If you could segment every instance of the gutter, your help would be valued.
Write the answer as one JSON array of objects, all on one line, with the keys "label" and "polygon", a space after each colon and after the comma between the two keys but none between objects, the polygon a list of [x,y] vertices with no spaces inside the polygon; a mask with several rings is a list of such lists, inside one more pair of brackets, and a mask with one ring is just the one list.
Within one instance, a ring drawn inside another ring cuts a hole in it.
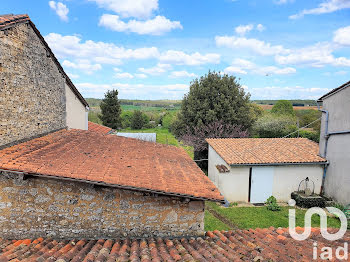
[{"label": "gutter", "polygon": [[297,165],[327,165],[329,164],[328,161],[326,162],[295,162],[273,163],[255,163],[257,164],[251,163],[235,164],[231,164],[229,165],[235,167],[240,166],[280,166]]},{"label": "gutter", "polygon": [[[325,132],[324,136],[325,140],[325,144],[324,148],[323,157],[327,159],[328,139],[329,141],[330,136],[333,135],[350,134],[350,130],[340,131],[330,132],[328,131],[329,121],[329,111],[320,108],[320,102],[322,102],[322,100],[318,100],[317,103],[318,111],[319,111],[326,114],[325,127]],[[322,179],[321,194],[323,193],[324,185],[326,177],[327,169],[328,165],[325,165],[324,168],[323,178]],[[327,163],[329,164],[328,160]]]}]

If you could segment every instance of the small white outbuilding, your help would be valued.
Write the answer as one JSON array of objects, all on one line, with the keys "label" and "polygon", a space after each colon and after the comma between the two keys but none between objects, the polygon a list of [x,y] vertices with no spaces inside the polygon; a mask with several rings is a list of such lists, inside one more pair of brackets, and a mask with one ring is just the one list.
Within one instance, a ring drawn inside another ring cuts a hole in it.
[{"label": "small white outbuilding", "polygon": [[207,139],[209,146],[209,152],[208,175],[224,196],[229,202],[240,202],[263,203],[272,195],[279,201],[289,201],[292,191],[297,191],[300,183],[304,179],[309,178],[310,182],[310,189],[318,195],[321,191],[324,168],[327,164],[327,160],[318,155],[319,150],[318,144],[305,138],[222,138],[220,139]]}]

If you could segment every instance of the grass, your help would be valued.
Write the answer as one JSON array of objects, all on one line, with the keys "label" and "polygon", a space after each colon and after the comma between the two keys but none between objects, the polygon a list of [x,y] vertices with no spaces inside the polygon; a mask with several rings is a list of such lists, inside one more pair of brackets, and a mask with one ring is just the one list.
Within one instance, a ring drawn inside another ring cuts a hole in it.
[{"label": "grass", "polygon": [[194,156],[193,147],[188,146],[184,145],[177,140],[174,135],[170,133],[168,129],[160,127],[155,127],[157,128],[145,129],[138,130],[126,129],[120,130],[119,132],[143,133],[156,133],[157,135],[157,143],[172,145],[179,147],[182,147],[190,156],[193,159]]},{"label": "grass", "polygon": [[[270,211],[265,208],[267,207],[237,207],[225,208],[221,207],[214,203],[208,202],[205,204],[213,209],[222,216],[223,216],[242,229],[257,228],[267,228],[271,226],[276,227],[288,227],[289,221],[288,215],[290,207],[281,207],[281,211]],[[306,210],[302,209],[296,209],[296,226],[304,227],[304,217]],[[328,217],[328,227],[336,228],[340,228],[340,221],[336,218],[332,217]],[[312,227],[320,227],[320,217],[317,215],[312,215]],[[216,222],[212,222],[211,218],[206,221],[211,224],[204,225],[208,228],[212,228],[215,227]]]},{"label": "grass", "polygon": [[205,211],[205,216],[204,223],[205,231],[222,230],[230,230],[229,226],[228,226],[212,215],[209,211]]}]

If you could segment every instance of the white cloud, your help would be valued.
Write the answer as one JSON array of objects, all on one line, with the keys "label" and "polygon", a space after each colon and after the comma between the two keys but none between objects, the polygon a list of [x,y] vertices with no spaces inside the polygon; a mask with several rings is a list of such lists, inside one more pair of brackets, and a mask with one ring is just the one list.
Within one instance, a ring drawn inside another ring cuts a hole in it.
[{"label": "white cloud", "polygon": [[348,26],[346,27],[340,28],[334,32],[333,42],[334,42],[341,45],[346,46],[350,46],[350,26]]},{"label": "white cloud", "polygon": [[143,79],[149,77],[145,74],[141,74],[143,73],[139,74],[135,74],[135,77]]},{"label": "white cloud", "polygon": [[99,21],[99,25],[110,29],[114,31],[121,32],[131,32],[143,35],[147,34],[150,35],[160,35],[170,31],[174,29],[182,29],[182,24],[178,21],[171,21],[163,16],[156,16],[155,18],[144,21],[130,20],[127,22],[121,21],[118,15],[103,14]]},{"label": "white cloud", "polygon": [[277,55],[275,58],[276,62],[280,64],[306,65],[316,67],[322,67],[326,65],[341,66],[350,66],[350,59],[343,57],[336,57],[331,53],[334,51],[334,47],[328,43],[317,43],[317,44],[310,46],[298,49],[293,50],[287,55]]},{"label": "white cloud", "polygon": [[151,16],[153,12],[154,11],[158,9],[158,0],[90,0],[88,1],[96,2],[99,7],[109,10],[113,11],[118,14],[119,14],[124,18],[130,17],[143,18],[147,18]]},{"label": "white cloud", "polygon": [[50,1],[49,0],[49,5],[52,10],[54,10],[61,20],[68,22],[67,21],[69,20],[68,17],[69,10],[66,5],[60,2]]},{"label": "white cloud", "polygon": [[252,99],[317,99],[324,94],[331,90],[330,89],[324,88],[313,87],[311,88],[307,88],[299,86],[269,86],[261,88],[261,87],[255,88],[257,87],[249,88],[250,95],[252,95]]},{"label": "white cloud", "polygon": [[238,67],[234,66],[230,66],[224,69],[224,73],[229,74],[247,74],[247,71],[244,70]]},{"label": "white cloud", "polygon": [[217,36],[215,37],[216,45],[219,47],[225,47],[235,49],[245,49],[253,51],[255,53],[262,55],[271,55],[288,53],[289,51],[290,50],[286,49],[281,45],[272,45],[263,41],[257,39],[251,38],[240,37],[232,36]]},{"label": "white cloud", "polygon": [[290,3],[292,3],[296,0],[277,0],[273,2],[277,3],[276,4],[280,5]]},{"label": "white cloud", "polygon": [[251,74],[266,75],[279,75],[292,74],[296,72],[296,69],[295,69],[291,67],[281,68],[274,66],[259,66],[252,62],[244,59],[235,59],[232,63],[232,65],[224,69],[224,72],[228,74],[248,74],[248,72],[253,73]]},{"label": "white cloud", "polygon": [[260,32],[264,31],[266,29],[265,26],[261,25],[263,24],[258,24],[256,27],[256,29]]},{"label": "white cloud", "polygon": [[240,25],[235,28],[235,32],[240,35],[245,35],[246,33],[251,31],[254,27],[254,25],[253,24],[249,24],[247,25]]},{"label": "white cloud", "polygon": [[232,62],[232,65],[239,66],[240,68],[247,69],[252,69],[256,68],[256,67],[255,63],[252,62],[248,60],[237,58]]},{"label": "white cloud", "polygon": [[256,68],[254,71],[254,73],[262,75],[281,75],[292,74],[296,73],[296,69],[291,67],[281,68],[279,68],[275,66],[268,66],[264,67]]},{"label": "white cloud", "polygon": [[311,9],[305,9],[298,13],[294,15],[289,16],[290,19],[297,19],[301,18],[305,15],[311,15],[309,14],[317,15],[321,14],[330,13],[343,9],[345,9],[350,8],[350,1],[348,0],[325,0],[325,1],[319,4],[318,7]]},{"label": "white cloud", "polygon": [[80,76],[77,74],[69,73],[68,71],[67,75],[72,79],[78,79]]},{"label": "white cloud", "polygon": [[181,51],[171,50],[169,50],[163,53],[162,53],[159,59],[161,62],[165,63],[181,65],[193,65],[212,64],[216,64],[220,63],[220,55],[215,53],[210,53],[203,55],[197,52],[191,54],[187,54]]},{"label": "white cloud", "polygon": [[78,59],[76,63],[66,60],[65,59],[62,63],[62,66],[68,68],[78,69],[85,73],[90,74],[94,72],[94,71],[101,70],[102,68],[100,64],[91,64],[89,60],[83,59],[79,60]]},{"label": "white cloud", "polygon": [[158,63],[155,67],[147,68],[138,68],[139,71],[143,73],[145,73],[151,75],[159,75],[163,73],[164,73],[172,68],[171,65],[167,64]]},{"label": "white cloud", "polygon": [[183,96],[184,93],[188,91],[189,87],[187,84],[176,84],[156,85],[134,84],[121,83],[107,84],[81,83],[77,83],[76,86],[82,94],[86,97],[98,97],[102,98],[104,94],[107,90],[113,89],[117,89],[119,93],[119,98],[135,98],[152,99],[156,98],[179,99]]},{"label": "white cloud", "polygon": [[191,77],[193,78],[198,76],[194,73],[190,73],[186,71],[173,71],[172,73],[171,71],[170,77],[173,78],[178,78]]},{"label": "white cloud", "polygon": [[112,69],[116,72],[121,72],[123,71],[119,68],[116,67]]},{"label": "white cloud", "polygon": [[124,78],[131,79],[135,77],[131,74],[126,72],[125,72],[121,73],[117,73],[113,76],[116,78]]},{"label": "white cloud", "polygon": [[159,54],[158,48],[154,47],[131,49],[127,49],[121,46],[117,46],[113,43],[97,42],[90,40],[83,42],[79,36],[75,35],[71,35],[63,36],[59,34],[55,33],[51,33],[47,35],[46,34],[45,39],[57,57],[62,59],[69,58],[89,59],[97,63],[106,64],[112,64],[117,65],[121,64],[124,59],[143,59],[158,58]]}]

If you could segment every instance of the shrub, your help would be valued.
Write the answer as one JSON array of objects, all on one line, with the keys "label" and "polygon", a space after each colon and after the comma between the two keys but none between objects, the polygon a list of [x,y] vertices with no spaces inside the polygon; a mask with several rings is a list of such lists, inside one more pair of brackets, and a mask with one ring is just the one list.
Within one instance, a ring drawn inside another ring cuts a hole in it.
[{"label": "shrub", "polygon": [[142,129],[146,123],[150,122],[149,121],[148,117],[145,114],[138,110],[135,110],[132,116],[131,121],[131,128],[134,129]]},{"label": "shrub", "polygon": [[273,211],[280,211],[281,209],[281,208],[277,203],[277,201],[275,197],[274,196],[270,196],[265,203],[268,210]]},{"label": "shrub", "polygon": [[271,113],[278,115],[286,115],[295,116],[295,114],[292,103],[290,101],[286,100],[280,100],[276,102],[276,103],[273,107],[271,111]]},{"label": "shrub", "polygon": [[296,130],[295,121],[294,117],[279,115],[269,114],[265,114],[265,115],[257,120],[253,128],[253,133],[258,137],[265,138],[282,137]]}]

